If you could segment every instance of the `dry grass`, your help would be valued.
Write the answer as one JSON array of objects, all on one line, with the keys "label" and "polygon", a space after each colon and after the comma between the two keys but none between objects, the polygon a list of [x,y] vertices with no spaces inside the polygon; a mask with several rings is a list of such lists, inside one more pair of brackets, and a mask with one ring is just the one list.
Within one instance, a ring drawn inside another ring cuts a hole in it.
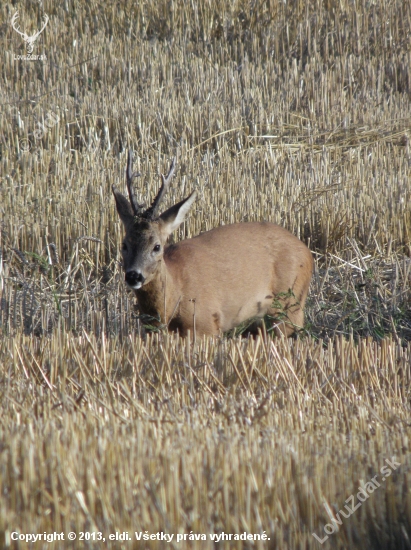
[{"label": "dry grass", "polygon": [[[409,417],[411,347],[403,348],[390,339],[378,344],[369,339],[357,344],[337,336],[326,349],[322,343],[261,339],[244,341],[204,339],[193,345],[174,336],[152,336],[145,341],[131,337],[121,342],[117,337],[97,339],[86,333],[79,337],[60,332],[49,339],[35,339],[20,335],[11,341],[4,338],[0,352],[8,378],[2,382],[2,432],[10,435],[3,441],[0,462],[3,496],[0,517],[0,531],[10,537],[10,530],[39,532],[100,531],[107,535],[116,531],[140,531],[176,533],[269,533],[271,548],[317,547],[312,532],[324,538],[323,528],[360,486],[376,476],[381,486],[343,525],[330,543],[340,549],[360,543],[368,548],[406,548],[411,525]],[[392,457],[401,465],[384,483],[379,469]],[[190,543],[190,548],[213,548],[213,542]],[[140,547],[135,541],[122,547]]]},{"label": "dry grass", "polygon": [[[309,308],[310,334],[324,337],[334,332],[379,337],[396,331],[401,339],[411,339],[408,256],[410,252],[411,220],[409,205],[410,54],[408,36],[410,13],[401,2],[375,6],[361,16],[347,7],[309,5],[303,12],[297,5],[292,18],[283,3],[268,8],[258,4],[237,4],[225,13],[215,3],[204,4],[201,17],[172,3],[171,21],[159,26],[160,14],[168,13],[170,5],[156,4],[122,5],[115,12],[96,3],[92,10],[78,3],[75,10],[44,6],[51,19],[36,48],[48,56],[48,63],[16,62],[13,55],[24,53],[24,43],[8,23],[4,23],[6,84],[1,92],[2,226],[3,273],[9,283],[2,299],[2,323],[8,332],[29,322],[29,331],[48,332],[68,302],[88,305],[71,312],[70,328],[95,330],[90,311],[101,311],[104,279],[113,298],[108,309],[115,309],[124,290],[118,287],[118,246],[122,229],[113,207],[110,185],[124,183],[125,151],[130,144],[138,151],[137,167],[144,175],[138,197],[146,204],[159,182],[158,173],[167,166],[169,157],[178,153],[179,172],[168,202],[176,201],[195,187],[200,191],[196,215],[192,215],[179,237],[234,221],[267,219],[282,224],[306,241],[318,255],[318,302]],[[47,307],[38,297],[45,294],[45,274],[53,260],[48,245],[53,242],[61,264],[54,267],[47,284],[51,286]],[[20,15],[22,29],[36,19],[35,10],[29,6]],[[59,123],[44,128],[42,139],[35,139],[39,124],[59,116]],[[272,14],[271,24],[264,30],[255,21],[258,12],[258,23]],[[31,253],[26,264],[13,250]],[[357,322],[345,322],[348,305]],[[78,239],[85,236],[97,237],[101,244]],[[30,153],[20,151],[27,139],[30,143]],[[368,32],[359,31],[359,24],[369,27]],[[14,12],[3,8],[5,19]]]},{"label": "dry grass", "polygon": [[[409,480],[411,293],[410,133],[411,129],[411,8],[408,2],[304,2],[252,1],[178,3],[173,1],[100,3],[56,2],[2,4],[3,79],[0,94],[0,357],[2,411],[0,461],[0,540],[7,540],[12,529],[34,532],[69,530],[197,532],[268,532],[273,548],[320,548],[311,532],[319,534],[359,484],[377,474],[387,458],[395,457],[402,465],[326,543],[338,547],[409,548],[411,536]],[[295,342],[275,341],[203,340],[192,346],[166,334],[141,337],[141,319],[122,282],[118,251],[122,233],[110,189],[112,183],[123,188],[127,147],[136,149],[136,169],[142,172],[137,200],[148,204],[172,155],[178,154],[178,172],[166,204],[179,200],[195,187],[199,193],[196,210],[175,238],[181,238],[232,221],[269,220],[283,225],[304,240],[315,253],[316,267],[307,309],[306,333]],[[13,56],[26,54],[22,39],[9,23],[18,8],[20,28],[34,33],[45,11],[51,19],[32,52],[47,55],[47,61],[16,61]],[[190,543],[191,548],[213,548],[210,542]],[[107,547],[132,548],[132,542]]]}]

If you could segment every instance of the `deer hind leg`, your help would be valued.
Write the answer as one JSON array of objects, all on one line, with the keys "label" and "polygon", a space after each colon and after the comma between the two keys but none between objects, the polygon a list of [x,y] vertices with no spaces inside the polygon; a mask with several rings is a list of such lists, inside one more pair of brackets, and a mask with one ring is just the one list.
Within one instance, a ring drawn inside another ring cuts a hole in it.
[{"label": "deer hind leg", "polygon": [[[304,319],[303,302],[301,305],[294,296],[290,297],[287,292],[287,296],[277,297],[273,302],[273,306],[268,308],[264,317],[258,318],[253,318],[249,320],[249,324],[245,328],[241,335],[245,337],[251,336],[256,337],[265,325],[265,330],[271,334],[277,336],[285,335],[287,338],[302,329],[304,324]],[[303,301],[305,303],[305,296]]]},{"label": "deer hind leg", "polygon": [[304,325],[304,306],[306,298],[306,294],[302,293],[297,297],[292,293],[288,293],[289,295],[277,298],[274,302],[272,307],[268,309],[266,319],[267,330],[272,330],[278,337],[282,334],[288,337],[302,329]]},{"label": "deer hind leg", "polygon": [[304,314],[302,308],[297,309],[299,310],[288,311],[285,315],[283,311],[279,311],[276,309],[270,309],[267,313],[267,330],[272,330],[275,335],[279,336],[282,334],[288,337],[299,331],[303,327],[304,321]]}]

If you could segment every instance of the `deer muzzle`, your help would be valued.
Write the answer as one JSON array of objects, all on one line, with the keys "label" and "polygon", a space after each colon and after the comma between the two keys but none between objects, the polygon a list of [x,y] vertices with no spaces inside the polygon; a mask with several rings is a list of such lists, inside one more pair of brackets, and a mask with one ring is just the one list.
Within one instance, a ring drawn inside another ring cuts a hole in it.
[{"label": "deer muzzle", "polygon": [[125,281],[128,286],[133,289],[139,289],[144,284],[145,278],[141,272],[138,272],[134,270],[131,270],[126,272],[125,277]]}]

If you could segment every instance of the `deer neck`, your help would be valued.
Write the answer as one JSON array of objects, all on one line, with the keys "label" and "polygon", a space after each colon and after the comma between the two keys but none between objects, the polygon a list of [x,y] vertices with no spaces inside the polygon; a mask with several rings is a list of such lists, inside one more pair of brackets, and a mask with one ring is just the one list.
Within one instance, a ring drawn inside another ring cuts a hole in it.
[{"label": "deer neck", "polygon": [[172,315],[176,313],[178,301],[178,293],[175,288],[173,282],[172,275],[163,258],[159,263],[159,267],[157,272],[152,280],[141,288],[134,291],[137,297],[140,309],[144,313],[160,320],[160,324],[164,324],[169,323]]}]

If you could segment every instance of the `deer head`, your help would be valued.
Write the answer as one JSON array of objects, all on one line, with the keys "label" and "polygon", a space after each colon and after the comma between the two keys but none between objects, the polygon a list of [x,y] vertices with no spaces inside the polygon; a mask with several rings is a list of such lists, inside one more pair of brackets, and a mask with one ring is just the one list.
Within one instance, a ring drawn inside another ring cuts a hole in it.
[{"label": "deer head", "polygon": [[43,25],[41,29],[31,36],[28,36],[25,32],[21,32],[19,28],[15,26],[17,19],[19,18],[18,11],[13,15],[11,21],[12,27],[17,33],[21,35],[26,43],[27,52],[30,54],[33,50],[34,44],[38,37],[47,25],[49,18],[47,14],[43,15]]},{"label": "deer head", "polygon": [[169,186],[175,170],[175,159],[173,159],[167,176],[161,175],[162,183],[160,189],[150,207],[146,209],[137,202],[132,183],[133,178],[141,175],[133,172],[132,165],[133,157],[131,149],[128,154],[126,177],[129,200],[113,186],[112,188],[116,202],[117,210],[125,228],[125,235],[122,246],[123,266],[125,273],[125,281],[130,288],[137,290],[154,279],[158,275],[168,237],[184,220],[196,197],[196,192],[192,192],[190,196],[158,215],[159,206]]}]

